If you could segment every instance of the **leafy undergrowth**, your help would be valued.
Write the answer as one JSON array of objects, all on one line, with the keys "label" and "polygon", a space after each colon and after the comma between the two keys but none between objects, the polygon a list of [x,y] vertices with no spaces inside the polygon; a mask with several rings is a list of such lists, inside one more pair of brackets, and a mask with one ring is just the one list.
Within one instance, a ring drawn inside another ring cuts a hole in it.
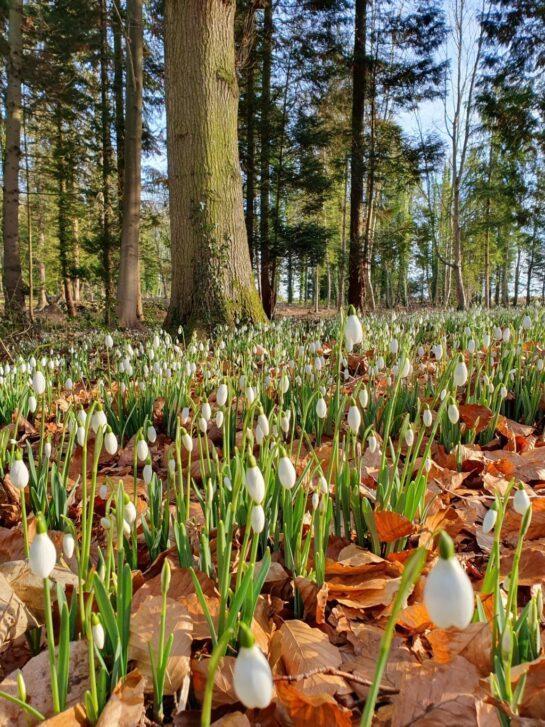
[{"label": "leafy undergrowth", "polygon": [[543,349],[545,322],[539,310],[373,316],[360,323],[353,315],[308,325],[287,320],[265,327],[221,330],[209,341],[174,340],[162,333],[130,339],[90,332],[66,342],[44,336],[39,344],[9,342],[0,372],[0,666],[0,724],[98,725],[155,723],[237,725],[487,725],[538,724],[545,719],[545,658],[541,643],[545,548],[545,443],[541,435],[545,387]]}]

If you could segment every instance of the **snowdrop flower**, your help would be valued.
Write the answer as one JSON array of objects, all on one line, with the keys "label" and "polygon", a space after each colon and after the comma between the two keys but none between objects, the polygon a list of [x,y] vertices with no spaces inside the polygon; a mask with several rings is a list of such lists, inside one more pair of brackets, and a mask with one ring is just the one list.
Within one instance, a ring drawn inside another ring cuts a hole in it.
[{"label": "snowdrop flower", "polygon": [[503,332],[501,328],[498,326],[497,325],[494,329],[494,336],[495,340],[499,341],[502,340],[503,336]]},{"label": "snowdrop flower", "polygon": [[73,388],[73,382],[71,378],[67,378],[65,382],[65,388],[69,391],[71,391]]},{"label": "snowdrop flower", "polygon": [[456,366],[454,372],[454,380],[455,386],[460,387],[464,386],[466,384],[468,377],[468,372],[467,367],[464,361],[460,361]]},{"label": "snowdrop flower", "polygon": [[201,410],[202,418],[204,418],[207,422],[210,420],[211,416],[211,407],[209,403],[205,401],[202,405]]},{"label": "snowdrop flower", "polygon": [[34,413],[36,411],[37,407],[37,400],[35,396],[34,395],[30,395],[28,399],[28,408],[30,413]]},{"label": "snowdrop flower", "polygon": [[500,388],[499,393],[499,395],[501,399],[505,399],[506,398],[508,393],[507,389],[503,384]]},{"label": "snowdrop flower", "polygon": [[92,632],[93,640],[95,645],[99,651],[104,648],[105,640],[105,632],[99,617],[96,613],[93,613],[91,618],[92,626]]},{"label": "snowdrop flower", "polygon": [[29,550],[29,565],[34,575],[41,579],[48,578],[55,566],[57,557],[55,547],[48,535],[45,520],[41,512],[36,519],[36,534]]},{"label": "snowdrop flower", "polygon": [[82,425],[77,428],[76,434],[76,438],[79,445],[79,446],[83,447],[85,443],[85,429]]},{"label": "snowdrop flower", "polygon": [[265,484],[263,476],[259,468],[253,455],[250,455],[248,460],[249,464],[245,474],[245,479],[248,492],[254,503],[261,504],[265,496]]},{"label": "snowdrop flower", "polygon": [[405,433],[405,441],[407,446],[411,448],[414,443],[414,433],[413,429],[409,426]]},{"label": "snowdrop flower", "polygon": [[251,527],[254,533],[258,534],[262,532],[264,528],[265,524],[265,514],[262,505],[255,505],[252,509],[251,513],[250,518]]},{"label": "snowdrop flower", "polygon": [[34,391],[36,395],[41,396],[45,391],[46,387],[46,383],[45,378],[42,372],[38,370],[36,370],[33,375],[32,380],[32,386]]},{"label": "snowdrop flower", "polygon": [[256,396],[253,387],[249,386],[246,388],[245,395],[249,405],[251,405],[255,400]]},{"label": "snowdrop flower", "polygon": [[468,342],[467,349],[470,354],[476,353],[475,352],[476,348],[476,343],[474,339],[470,339]]},{"label": "snowdrop flower", "polygon": [[269,422],[267,417],[262,410],[261,410],[258,416],[257,423],[258,427],[262,430],[264,436],[268,435],[270,430],[269,426]]},{"label": "snowdrop flower", "polygon": [[170,475],[174,475],[174,474],[176,470],[176,463],[175,459],[171,458],[168,461],[168,470],[170,474]]},{"label": "snowdrop flower", "polygon": [[393,338],[390,342],[389,347],[390,353],[394,355],[397,355],[399,348],[399,344],[397,339]]},{"label": "snowdrop flower", "polygon": [[146,441],[142,438],[140,438],[137,443],[137,458],[140,462],[144,462],[148,459],[149,455],[149,449]]},{"label": "snowdrop flower", "polygon": [[104,446],[106,450],[109,455],[113,455],[117,452],[118,444],[116,436],[110,428],[106,433],[104,440]]},{"label": "snowdrop flower", "polygon": [[24,490],[28,484],[29,480],[29,471],[22,458],[22,454],[19,449],[16,453],[15,458],[11,465],[10,472],[10,478],[13,485],[20,491]]},{"label": "snowdrop flower", "polygon": [[250,630],[245,624],[241,622],[239,629],[241,647],[235,662],[233,674],[233,686],[237,697],[245,707],[251,709],[255,708],[264,709],[271,703],[273,694],[273,682],[271,670],[267,660],[255,642],[253,635]]},{"label": "snowdrop flower", "polygon": [[111,527],[111,522],[110,518],[106,517],[102,517],[100,521],[101,527],[105,530],[109,530]]},{"label": "snowdrop flower", "polygon": [[255,440],[258,446],[262,445],[265,438],[265,435],[259,425],[257,425],[255,429]]},{"label": "snowdrop flower", "polygon": [[45,459],[49,459],[51,457],[52,449],[51,441],[47,440],[44,445],[44,455]]},{"label": "snowdrop flower", "polygon": [[326,402],[323,397],[320,397],[316,404],[316,414],[319,419],[324,419],[327,414],[327,406]]},{"label": "snowdrop flower", "polygon": [[112,349],[114,344],[112,336],[109,334],[108,333],[105,337],[104,344],[105,342],[105,347],[108,349]]},{"label": "snowdrop flower", "polygon": [[531,319],[529,315],[525,315],[522,321],[522,325],[523,329],[528,330],[532,327],[532,323]]},{"label": "snowdrop flower", "polygon": [[104,484],[100,486],[99,490],[99,494],[100,498],[104,501],[106,501],[108,496],[108,489],[107,485]]},{"label": "snowdrop flower", "polygon": [[283,374],[280,381],[280,390],[282,394],[286,394],[289,389],[289,379],[287,375]]},{"label": "snowdrop flower", "polygon": [[94,410],[91,421],[91,426],[95,434],[102,428],[107,427],[107,420],[106,415],[101,406]]},{"label": "snowdrop flower", "polygon": [[125,495],[125,501],[123,513],[124,515],[124,519],[130,526],[136,521],[137,515],[135,504],[129,499],[128,495]]},{"label": "snowdrop flower", "polygon": [[432,425],[433,419],[432,413],[430,409],[426,408],[424,411],[422,416],[423,420],[424,426],[429,427]]},{"label": "snowdrop flower", "polygon": [[441,360],[441,359],[443,355],[443,348],[441,344],[436,345],[432,347],[432,352],[434,356],[437,361]]},{"label": "snowdrop flower", "polygon": [[216,395],[216,401],[219,407],[225,406],[228,396],[228,389],[227,384],[223,383],[219,385]]},{"label": "snowdrop flower", "polygon": [[181,430],[182,434],[181,438],[182,444],[187,452],[192,452],[193,448],[193,440],[186,430],[184,429]]},{"label": "snowdrop flower", "polygon": [[75,546],[75,541],[73,535],[70,533],[65,533],[63,537],[62,544],[63,552],[65,556],[68,560],[71,559],[74,552]]},{"label": "snowdrop flower", "polygon": [[198,426],[200,431],[204,434],[207,432],[208,426],[208,422],[206,418],[201,416],[198,420]]},{"label": "snowdrop flower", "polygon": [[280,426],[285,435],[289,433],[290,425],[290,416],[287,414],[289,413],[285,413],[281,415],[280,420]]},{"label": "snowdrop flower", "polygon": [[84,426],[86,422],[87,416],[86,411],[82,408],[80,408],[77,413],[77,419],[78,423],[80,426]]},{"label": "snowdrop flower", "polygon": [[356,434],[358,433],[361,423],[361,416],[360,412],[353,399],[352,400],[351,405],[348,411],[347,417],[347,421],[350,428],[353,433]]},{"label": "snowdrop flower", "polygon": [[362,408],[362,409],[366,409],[368,405],[369,399],[369,397],[368,392],[366,388],[364,388],[360,390],[359,395],[359,401]]},{"label": "snowdrop flower", "polygon": [[147,437],[148,441],[152,444],[157,440],[157,433],[155,428],[153,425],[149,425],[147,429]]},{"label": "snowdrop flower", "polygon": [[459,629],[465,629],[471,621],[474,610],[474,595],[472,585],[466,573],[455,556],[453,543],[450,537],[442,530],[439,541],[440,556],[427,577],[424,592],[424,604],[434,624],[440,628],[446,628],[455,627]]},{"label": "snowdrop flower", "polygon": [[368,448],[370,453],[373,454],[377,449],[378,444],[377,439],[375,435],[370,435],[368,438]]},{"label": "snowdrop flower", "polygon": [[153,476],[153,471],[151,463],[148,461],[144,467],[142,472],[143,476],[143,480],[146,485],[149,485]]},{"label": "snowdrop flower", "polygon": [[311,499],[311,504],[313,511],[316,511],[319,505],[320,501],[320,497],[318,492],[314,492]]},{"label": "snowdrop flower", "polygon": [[359,344],[363,339],[363,332],[362,325],[357,315],[353,306],[350,306],[349,311],[344,327],[344,334],[346,342],[351,344],[353,346]]},{"label": "snowdrop flower", "polygon": [[447,411],[449,420],[452,424],[456,424],[459,420],[459,411],[457,406],[456,403],[451,403],[448,407]]},{"label": "snowdrop flower", "polygon": [[523,517],[531,506],[531,503],[528,495],[522,484],[521,484],[517,490],[513,498],[513,506],[515,511]]},{"label": "snowdrop flower", "polygon": [[510,329],[507,327],[503,330],[502,335],[503,342],[508,343],[510,339],[511,335]]},{"label": "snowdrop flower", "polygon": [[292,489],[296,481],[296,471],[292,462],[286,453],[285,449],[281,447],[281,455],[278,464],[278,474],[281,485],[286,489]]},{"label": "snowdrop flower", "polygon": [[491,532],[495,525],[497,518],[497,510],[494,504],[486,513],[483,519],[482,528],[482,533],[485,535]]},{"label": "snowdrop flower", "polygon": [[216,412],[215,422],[218,429],[221,429],[222,426],[224,421],[224,415],[223,411],[219,410]]}]

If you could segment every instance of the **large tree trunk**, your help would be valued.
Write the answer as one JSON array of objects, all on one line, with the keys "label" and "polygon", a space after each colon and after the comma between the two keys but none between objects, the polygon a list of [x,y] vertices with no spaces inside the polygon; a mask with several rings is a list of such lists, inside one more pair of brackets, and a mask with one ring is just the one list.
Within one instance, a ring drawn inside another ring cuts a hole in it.
[{"label": "large tree trunk", "polygon": [[22,24],[23,4],[22,0],[11,0],[9,15],[8,45],[9,49],[7,73],[5,152],[3,195],[3,240],[4,244],[3,283],[6,315],[15,318],[23,318],[25,313],[25,300],[19,248],[19,179],[21,120],[21,76],[22,54]]},{"label": "large tree trunk", "polygon": [[367,29],[367,8],[368,0],[355,0],[355,23],[352,91],[351,142],[351,178],[350,203],[349,283],[348,302],[358,308],[362,308],[367,277],[366,260],[363,249],[364,215],[364,134],[363,126],[367,89],[366,35]]},{"label": "large tree trunk", "polygon": [[255,251],[255,235],[254,231],[255,215],[255,190],[256,186],[255,161],[255,113],[256,109],[255,88],[255,59],[254,44],[252,44],[247,71],[246,100],[246,171],[246,199],[245,218],[250,256],[252,263],[255,263],[254,257]]},{"label": "large tree trunk", "polygon": [[112,0],[111,19],[114,51],[113,60],[114,73],[113,78],[115,121],[116,157],[117,167],[118,197],[119,220],[121,225],[122,217],[123,184],[124,172],[124,143],[125,129],[124,106],[124,87],[123,68],[124,64],[123,53],[121,8],[119,0]]},{"label": "large tree trunk", "polygon": [[235,66],[234,24],[235,0],[167,0],[165,8],[165,41],[169,183],[172,247],[172,291],[166,326],[172,329],[181,324],[190,329],[208,328],[216,324],[234,325],[237,320],[261,321],[265,317],[253,282],[245,223],[237,135],[238,87]]},{"label": "large tree trunk", "polygon": [[122,224],[120,270],[118,288],[118,315],[120,327],[136,327],[139,321],[138,314],[139,279],[139,242],[140,220],[141,184],[142,105],[143,59],[143,41],[142,0],[127,0],[128,45],[126,55],[127,59],[126,76],[126,97],[124,167],[123,220]]},{"label": "large tree trunk", "polygon": [[272,0],[268,0],[265,6],[264,18],[262,52],[263,56],[262,71],[261,114],[261,152],[260,209],[260,237],[261,259],[261,292],[264,311],[268,317],[271,317],[274,309],[274,286],[270,242],[270,144],[271,126],[270,122],[271,96],[272,40],[274,27],[273,18]]}]

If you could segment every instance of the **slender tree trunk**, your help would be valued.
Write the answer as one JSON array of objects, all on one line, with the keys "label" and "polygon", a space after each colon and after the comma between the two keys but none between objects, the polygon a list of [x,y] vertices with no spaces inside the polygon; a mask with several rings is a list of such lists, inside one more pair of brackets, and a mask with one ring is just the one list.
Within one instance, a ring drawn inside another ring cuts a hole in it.
[{"label": "slender tree trunk", "polygon": [[528,262],[527,274],[526,287],[526,304],[530,306],[531,300],[531,285],[534,266],[535,258],[535,254],[537,227],[537,222],[538,221],[534,220],[534,225],[533,234],[531,242],[531,247],[530,258]]},{"label": "slender tree trunk", "polygon": [[517,252],[515,272],[514,287],[512,304],[514,307],[518,305],[519,290],[520,280],[520,272],[522,251],[519,245]]},{"label": "slender tree trunk", "polygon": [[287,300],[288,304],[292,304],[293,300],[293,264],[291,251],[288,251],[287,266]]},{"label": "slender tree trunk", "polygon": [[238,87],[235,66],[234,22],[235,6],[234,0],[167,0],[165,8],[166,29],[165,38],[169,181],[172,247],[172,291],[166,326],[172,329],[181,324],[190,329],[208,328],[216,324],[234,325],[238,320],[261,321],[265,317],[253,282],[245,222],[237,136]]},{"label": "slender tree trunk", "polygon": [[113,244],[112,237],[112,215],[110,181],[112,170],[112,151],[110,129],[109,87],[108,72],[108,36],[107,9],[106,0],[100,0],[100,26],[101,34],[100,57],[100,71],[101,87],[100,91],[101,125],[102,204],[101,217],[102,239],[102,274],[105,306],[104,313],[105,324],[109,325],[111,321],[113,292],[112,287],[111,253]]},{"label": "slender tree trunk", "polygon": [[3,285],[5,301],[5,312],[8,317],[23,318],[25,314],[25,299],[19,245],[19,179],[21,124],[22,25],[23,0],[11,0],[8,23],[8,47],[6,109],[5,154],[3,178],[3,240],[4,248],[3,271]]},{"label": "slender tree trunk", "polygon": [[125,129],[124,106],[124,75],[123,71],[124,63],[121,8],[120,0],[112,0],[111,15],[111,23],[114,49],[113,62],[114,69],[113,80],[115,116],[115,128],[118,194],[118,204],[120,227],[122,220],[122,211],[124,168],[124,145]]},{"label": "slender tree trunk", "polygon": [[139,267],[139,249],[141,182],[142,105],[143,57],[143,39],[142,0],[127,0],[128,48],[127,46],[125,136],[124,159],[124,173],[123,216],[121,240],[120,270],[118,288],[118,315],[120,327],[134,327],[138,325]]},{"label": "slender tree trunk", "polygon": [[345,294],[345,281],[346,275],[345,271],[346,263],[346,225],[347,219],[348,197],[349,158],[347,158],[345,166],[344,181],[344,189],[342,215],[341,242],[341,247],[339,265],[338,300],[337,303],[339,311],[344,304]]},{"label": "slender tree trunk", "polygon": [[24,140],[25,162],[26,196],[27,235],[28,249],[28,263],[29,279],[28,291],[29,295],[28,308],[30,321],[34,322],[34,277],[33,273],[34,264],[33,243],[32,212],[30,198],[30,170],[28,144],[28,139],[26,115],[23,111]]},{"label": "slender tree trunk", "polygon": [[273,294],[272,259],[270,245],[270,143],[271,127],[270,123],[271,95],[272,39],[274,30],[272,0],[267,0],[264,12],[262,55],[263,59],[262,64],[261,121],[261,156],[260,165],[261,169],[260,192],[260,237],[261,259],[261,291],[263,307],[266,315],[270,318],[272,316],[274,307]]},{"label": "slender tree trunk", "polygon": [[367,88],[367,63],[366,52],[367,10],[368,0],[355,0],[355,22],[352,93],[351,140],[351,172],[350,211],[349,285],[348,302],[358,308],[362,308],[366,281],[366,261],[362,245],[364,217],[364,131],[363,127]]}]

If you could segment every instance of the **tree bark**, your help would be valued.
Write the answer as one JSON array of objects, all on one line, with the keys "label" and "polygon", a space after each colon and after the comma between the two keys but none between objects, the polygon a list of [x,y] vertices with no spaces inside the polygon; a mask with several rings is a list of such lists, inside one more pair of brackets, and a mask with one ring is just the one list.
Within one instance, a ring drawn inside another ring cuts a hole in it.
[{"label": "tree bark", "polygon": [[271,98],[272,39],[274,30],[272,0],[268,0],[265,6],[264,17],[262,52],[262,87],[260,104],[261,108],[261,156],[260,165],[261,169],[260,192],[260,238],[261,260],[261,291],[263,307],[266,314],[270,319],[274,309],[274,293],[272,269],[272,259],[270,245],[270,142],[271,127],[270,120]]},{"label": "tree bark", "polygon": [[123,183],[124,173],[124,143],[125,129],[124,106],[123,49],[121,8],[118,0],[112,0],[111,21],[114,51],[113,62],[114,70],[113,79],[115,118],[115,130],[117,165],[118,199],[119,220],[121,225],[122,217]]},{"label": "tree bark", "polygon": [[118,317],[120,326],[129,328],[138,326],[139,266],[139,242],[140,220],[141,184],[142,105],[143,59],[143,39],[142,0],[127,0],[128,45],[126,55],[127,62],[126,73],[126,103],[125,126],[123,215],[121,241],[120,271],[118,286]]},{"label": "tree bark", "polygon": [[235,4],[233,0],[167,0],[165,8],[165,38],[168,160],[172,249],[172,292],[166,327],[174,330],[180,323],[189,330],[209,328],[216,324],[234,325],[238,320],[261,321],[264,315],[253,281],[244,216],[237,133],[238,87],[235,66],[234,22]]},{"label": "tree bark", "polygon": [[6,316],[14,318],[25,318],[25,299],[19,245],[19,178],[21,126],[22,27],[23,4],[22,0],[11,0],[9,14],[6,107],[5,156],[3,179],[3,239],[4,245],[3,282]]},{"label": "tree bark", "polygon": [[364,132],[363,127],[367,88],[367,61],[366,54],[367,8],[368,0],[356,0],[352,87],[351,146],[350,232],[349,255],[349,281],[348,302],[358,308],[362,308],[367,275],[364,251],[362,246],[364,227]]},{"label": "tree bark", "polygon": [[255,55],[252,44],[247,70],[246,99],[246,184],[246,200],[245,219],[251,263],[255,264],[254,256],[255,250],[255,235],[254,231],[255,215],[255,191],[256,187],[255,160],[255,116],[256,110],[255,87]]},{"label": "tree bark", "polygon": [[112,238],[112,216],[110,186],[112,167],[112,152],[110,128],[109,86],[108,73],[108,38],[107,11],[106,0],[99,0],[101,41],[100,50],[100,77],[101,81],[100,96],[101,120],[102,207],[101,214],[102,242],[102,274],[105,306],[104,311],[104,317],[106,325],[110,325],[112,309],[112,277],[111,264]]}]

